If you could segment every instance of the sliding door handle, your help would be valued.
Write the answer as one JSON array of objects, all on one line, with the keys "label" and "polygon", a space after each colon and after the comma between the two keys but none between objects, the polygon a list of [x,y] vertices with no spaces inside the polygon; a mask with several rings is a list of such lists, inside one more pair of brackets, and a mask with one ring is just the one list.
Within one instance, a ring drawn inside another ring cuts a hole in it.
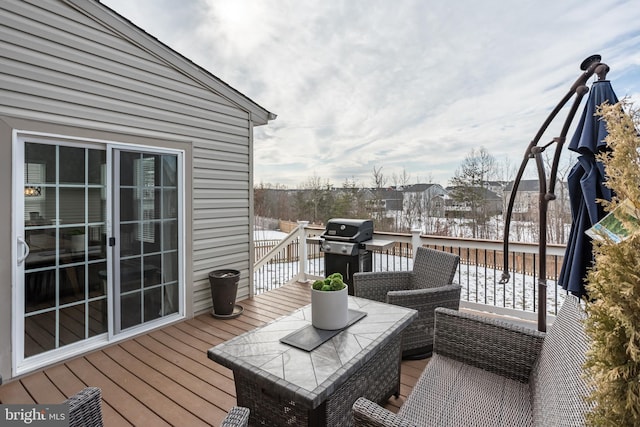
[{"label": "sliding door handle", "polygon": [[30,251],[29,245],[27,243],[22,237],[18,237],[17,239],[19,244],[22,246],[23,252],[21,256],[18,256],[17,263],[18,261],[18,265],[22,264],[28,256]]}]

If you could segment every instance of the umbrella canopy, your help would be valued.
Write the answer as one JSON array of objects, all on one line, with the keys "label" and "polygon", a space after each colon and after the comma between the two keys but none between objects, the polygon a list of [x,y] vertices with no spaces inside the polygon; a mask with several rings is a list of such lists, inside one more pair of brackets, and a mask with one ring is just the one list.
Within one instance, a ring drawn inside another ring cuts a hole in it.
[{"label": "umbrella canopy", "polygon": [[568,186],[572,217],[572,225],[559,279],[559,283],[563,288],[580,297],[586,295],[585,282],[587,269],[592,266],[593,259],[591,239],[584,232],[604,217],[605,213],[596,200],[600,199],[611,200],[612,193],[610,189],[604,186],[605,175],[602,163],[596,160],[595,155],[607,148],[604,139],[608,134],[605,123],[595,115],[598,106],[605,102],[616,104],[618,100],[609,81],[602,80],[596,82],[592,85],[586,105],[579,122],[575,133],[568,148],[580,154],[578,160],[570,172],[568,178]]}]

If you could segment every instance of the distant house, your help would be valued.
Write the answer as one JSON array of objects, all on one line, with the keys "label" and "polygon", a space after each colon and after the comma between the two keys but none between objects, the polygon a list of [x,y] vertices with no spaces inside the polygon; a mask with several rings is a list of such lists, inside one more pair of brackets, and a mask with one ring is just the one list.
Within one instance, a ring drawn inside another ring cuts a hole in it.
[{"label": "distant house", "polygon": [[365,196],[367,203],[371,210],[376,210],[381,208],[387,212],[398,212],[403,211],[406,213],[422,213],[427,214],[431,213],[431,216],[437,216],[442,210],[443,202],[446,192],[439,184],[414,184],[405,186],[393,186],[381,189],[365,189]]},{"label": "distant house", "polygon": [[447,192],[443,187],[438,184],[428,184],[420,183],[406,186],[402,189],[403,199],[403,206],[405,210],[409,215],[416,214],[412,216],[419,218],[424,216],[433,217],[444,217],[445,200]]},{"label": "distant house", "polygon": [[[503,207],[502,197],[487,188],[478,187],[469,189],[467,188],[463,189],[456,187],[447,187],[448,196],[445,201],[445,212],[447,217],[455,217],[468,218],[478,214],[482,214],[487,217],[497,215],[502,213]],[[467,200],[463,197],[456,197],[456,192],[460,191],[473,191],[479,201],[475,203]]]},{"label": "distant house", "polygon": [[[515,220],[528,221],[537,221],[539,216],[539,182],[536,178],[529,180],[521,180],[514,201],[512,218]],[[567,183],[562,181],[557,181],[555,191],[556,199],[549,204],[549,210],[551,215],[561,215],[566,218],[566,221],[570,221],[570,212],[569,197]],[[514,182],[510,182],[505,188],[504,192],[505,210],[512,194]]]},{"label": "distant house", "polygon": [[2,37],[0,79],[0,186],[3,196],[0,254],[0,373],[5,380],[29,371],[211,309],[208,274],[211,270],[232,268],[240,271],[239,299],[250,295],[253,275],[252,156],[254,127],[267,124],[275,115],[95,0],[3,0],[0,4]]},{"label": "distant house", "polygon": [[[513,220],[528,220],[530,221],[537,220],[538,216],[539,190],[539,181],[537,180],[521,180],[517,190],[518,194],[514,200],[513,209]],[[506,186],[504,194],[506,204],[510,200],[513,190],[514,182],[511,182]]]},{"label": "distant house", "polygon": [[506,187],[509,183],[505,181],[486,181],[485,184],[485,188],[486,188],[496,194],[500,197],[502,198],[503,197],[503,193]]},{"label": "distant house", "polygon": [[[380,191],[381,197],[381,203],[385,210],[386,211],[401,211],[403,208],[403,192],[399,189],[395,187],[390,187]],[[374,195],[377,190],[371,190]]]}]

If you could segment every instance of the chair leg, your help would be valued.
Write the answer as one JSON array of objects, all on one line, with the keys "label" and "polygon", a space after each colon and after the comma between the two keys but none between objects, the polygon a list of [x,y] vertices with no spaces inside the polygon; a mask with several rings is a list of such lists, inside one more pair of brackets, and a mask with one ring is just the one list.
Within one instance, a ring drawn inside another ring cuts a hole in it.
[{"label": "chair leg", "polygon": [[420,360],[431,357],[433,350],[433,345],[421,347],[419,348],[411,349],[403,351],[402,355],[402,359],[407,360]]}]

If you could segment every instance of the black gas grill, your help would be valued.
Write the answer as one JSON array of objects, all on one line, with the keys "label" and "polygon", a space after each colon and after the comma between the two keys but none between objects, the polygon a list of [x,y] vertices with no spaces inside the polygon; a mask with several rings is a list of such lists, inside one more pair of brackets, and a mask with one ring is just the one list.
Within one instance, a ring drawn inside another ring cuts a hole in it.
[{"label": "black gas grill", "polygon": [[372,242],[373,236],[373,220],[335,218],[328,221],[325,230],[321,236],[321,249],[324,253],[326,277],[337,272],[342,274],[344,281],[349,287],[348,292],[353,296],[353,274],[357,272],[367,272],[372,271],[372,252],[366,249],[366,244]]}]

